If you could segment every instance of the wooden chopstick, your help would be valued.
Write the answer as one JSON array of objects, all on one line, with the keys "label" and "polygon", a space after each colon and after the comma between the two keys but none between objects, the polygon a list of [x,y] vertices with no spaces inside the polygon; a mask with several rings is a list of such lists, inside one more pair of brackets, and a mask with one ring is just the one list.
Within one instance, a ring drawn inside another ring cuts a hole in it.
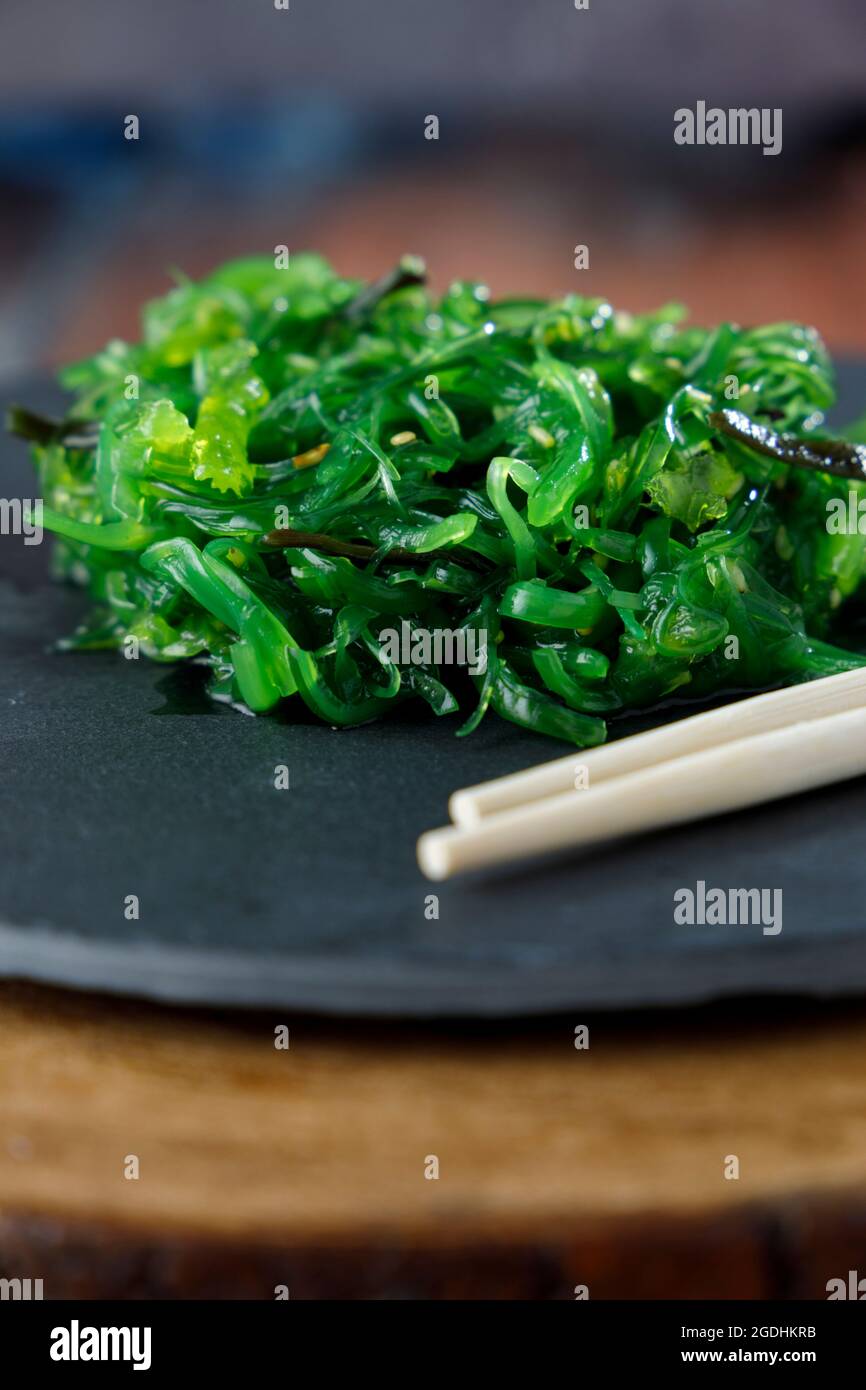
[{"label": "wooden chopstick", "polygon": [[458,872],[512,862],[567,847],[575,847],[727,812],[851,778],[866,772],[866,708],[861,707],[788,725],[618,776],[586,791],[570,791],[483,817],[475,826],[450,826],[421,835],[417,844],[418,864],[428,878],[441,881]]},{"label": "wooden chopstick", "polygon": [[866,705],[866,666],[750,698],[593,749],[577,752],[527,770],[456,791],[449,800],[449,812],[455,825],[474,826],[487,816],[574,790],[577,781],[592,788],[598,783],[704,749],[813,718]]}]

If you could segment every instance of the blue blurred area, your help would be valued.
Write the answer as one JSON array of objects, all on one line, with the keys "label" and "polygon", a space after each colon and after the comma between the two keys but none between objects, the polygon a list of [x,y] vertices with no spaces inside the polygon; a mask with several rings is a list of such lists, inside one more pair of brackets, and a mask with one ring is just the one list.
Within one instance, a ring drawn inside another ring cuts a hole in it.
[{"label": "blue blurred area", "polygon": [[374,117],[361,121],[340,99],[313,96],[278,105],[268,98],[241,106],[231,103],[209,107],[206,118],[193,120],[176,111],[160,111],[141,120],[138,140],[123,139],[123,114],[94,109],[73,111],[30,106],[0,108],[0,197],[5,193],[7,253],[23,270],[6,289],[0,316],[0,374],[10,372],[37,354],[51,324],[63,316],[78,281],[155,199],[169,211],[173,200],[228,200],[250,206],[282,189],[289,205],[303,206],[316,192],[397,152],[385,122]]},{"label": "blue blurred area", "polygon": [[78,189],[84,180],[128,170],[133,159],[141,172],[175,173],[221,185],[227,182],[244,190],[272,184],[275,179],[329,180],[381,151],[385,140],[384,123],[373,118],[363,120],[338,98],[312,97],[289,105],[261,102],[209,107],[206,119],[192,119],[178,113],[158,112],[142,117],[137,141],[121,139],[123,117],[112,111],[82,111],[40,106],[0,107],[0,177],[40,189]]}]

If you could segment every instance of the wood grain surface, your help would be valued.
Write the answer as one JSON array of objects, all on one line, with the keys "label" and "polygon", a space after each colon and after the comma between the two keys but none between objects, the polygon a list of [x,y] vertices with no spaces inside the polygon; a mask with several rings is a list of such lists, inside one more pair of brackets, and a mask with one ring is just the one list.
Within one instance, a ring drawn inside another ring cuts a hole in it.
[{"label": "wood grain surface", "polygon": [[[43,1277],[46,1297],[271,1297],[284,1284],[293,1298],[573,1298],[576,1285],[587,1285],[590,1297],[825,1297],[826,1281],[866,1264],[866,1012],[855,1007],[731,1005],[673,1015],[559,1020],[523,1027],[339,1026],[305,1018],[201,1014],[8,983],[0,988],[0,1277]],[[289,1025],[290,1049],[275,1049],[274,1028]],[[589,1024],[589,1049],[574,1048],[574,1028]],[[138,1158],[139,1179],[123,1177],[129,1155]],[[730,1155],[739,1159],[739,1179],[724,1176]],[[424,1177],[437,1157],[439,1179]]]}]

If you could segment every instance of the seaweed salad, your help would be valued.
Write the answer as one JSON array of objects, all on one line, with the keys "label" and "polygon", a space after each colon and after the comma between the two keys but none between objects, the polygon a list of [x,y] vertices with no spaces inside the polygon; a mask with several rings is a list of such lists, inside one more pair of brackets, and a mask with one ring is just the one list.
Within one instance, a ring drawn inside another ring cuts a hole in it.
[{"label": "seaweed salad", "polygon": [[[206,664],[210,694],[260,713],[295,698],[330,725],[353,725],[388,715],[400,701],[420,699],[468,734],[490,709],[513,723],[586,747],[605,740],[608,718],[660,703],[796,682],[864,664],[844,620],[866,569],[860,526],[829,524],[866,491],[866,449],[857,437],[827,439],[823,414],[834,401],[831,361],[816,331],[799,325],[691,327],[677,305],[639,316],[620,312],[602,298],[492,299],[484,284],[458,282],[434,299],[421,262],[410,256],[372,285],[341,277],[317,254],[235,260],[196,283],[184,281],[143,310],[141,343],[115,342],[61,374],[75,401],[59,423],[13,408],[9,427],[32,442],[45,526],[55,533],[54,573],[86,587],[93,601],[88,619],[61,645],[74,649],[112,648],[161,661]],[[438,660],[428,633],[483,633],[485,662],[474,668]],[[397,647],[381,640],[385,629],[404,635]]]}]

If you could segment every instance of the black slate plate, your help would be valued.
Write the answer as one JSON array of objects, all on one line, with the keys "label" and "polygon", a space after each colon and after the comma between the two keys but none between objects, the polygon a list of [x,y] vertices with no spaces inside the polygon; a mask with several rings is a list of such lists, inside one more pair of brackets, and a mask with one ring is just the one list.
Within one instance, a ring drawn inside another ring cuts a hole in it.
[{"label": "black slate plate", "polygon": [[[3,776],[0,780],[0,974],[202,1004],[275,1005],[351,1015],[507,1015],[694,1002],[716,996],[759,993],[848,994],[866,990],[866,854],[866,780],[522,871],[432,886],[414,866],[417,833],[444,821],[450,790],[554,756],[564,749],[490,718],[472,739],[454,739],[455,722],[408,716],[389,724],[336,733],[304,719],[251,718],[204,702],[195,675],[107,654],[49,655],[46,644],[71,628],[82,606],[79,594],[46,582],[47,546],[26,548],[20,538],[0,538],[0,697]],[[701,880],[714,887],[781,888],[783,931],[765,936],[759,926],[677,926],[673,917],[674,892]],[[8,438],[0,445],[3,497],[31,496],[33,489],[24,447]],[[843,417],[856,413],[866,393],[866,370],[843,371]],[[8,391],[7,396],[37,408],[60,409],[52,387]],[[123,903],[133,893],[140,901],[139,920],[126,921]],[[274,769],[290,768],[290,791],[275,790]],[[431,916],[430,894],[438,896],[438,917]]]}]

